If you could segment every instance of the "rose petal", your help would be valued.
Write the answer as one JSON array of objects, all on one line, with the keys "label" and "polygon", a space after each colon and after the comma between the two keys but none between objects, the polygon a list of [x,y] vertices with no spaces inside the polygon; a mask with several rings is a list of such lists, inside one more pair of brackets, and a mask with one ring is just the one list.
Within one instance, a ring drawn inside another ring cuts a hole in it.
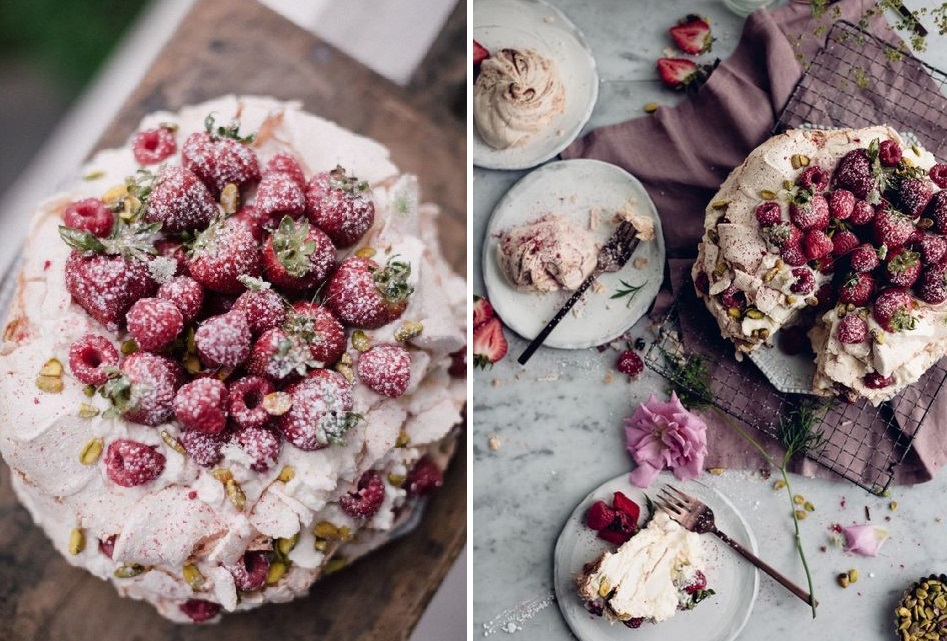
[{"label": "rose petal", "polygon": [[888,533],[886,529],[876,526],[868,524],[856,525],[841,528],[845,538],[845,550],[851,552],[865,556],[873,557],[877,555],[883,543],[888,537]]}]

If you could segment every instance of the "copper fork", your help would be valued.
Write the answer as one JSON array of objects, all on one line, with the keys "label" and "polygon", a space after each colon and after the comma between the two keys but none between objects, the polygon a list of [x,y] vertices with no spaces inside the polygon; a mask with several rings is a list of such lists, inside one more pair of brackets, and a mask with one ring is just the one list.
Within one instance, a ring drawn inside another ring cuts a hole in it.
[{"label": "copper fork", "polygon": [[659,493],[656,505],[684,528],[698,534],[712,533],[745,558],[772,577],[798,597],[811,606],[814,605],[811,595],[768,564],[717,528],[713,512],[708,506],[699,500],[667,484]]}]

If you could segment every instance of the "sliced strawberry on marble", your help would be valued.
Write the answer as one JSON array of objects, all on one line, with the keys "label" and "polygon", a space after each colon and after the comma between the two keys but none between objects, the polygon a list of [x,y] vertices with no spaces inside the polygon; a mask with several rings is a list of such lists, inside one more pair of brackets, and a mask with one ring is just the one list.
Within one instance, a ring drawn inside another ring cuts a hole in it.
[{"label": "sliced strawberry on marble", "polygon": [[474,294],[473,301],[473,327],[475,328],[487,321],[496,316],[495,312],[491,304],[486,298]]},{"label": "sliced strawberry on marble", "polygon": [[659,58],[657,62],[657,69],[660,80],[666,86],[674,90],[696,90],[706,81],[715,65],[699,65],[692,60],[680,58]]},{"label": "sliced strawberry on marble", "polygon": [[669,35],[682,52],[693,55],[709,52],[715,39],[712,35],[709,20],[697,14],[689,14],[680,20],[668,30]]},{"label": "sliced strawberry on marble", "polygon": [[483,369],[497,362],[504,357],[508,350],[508,343],[503,333],[502,324],[498,318],[494,317],[474,329],[472,347],[475,366]]},{"label": "sliced strawberry on marble", "polygon": [[472,54],[473,64],[475,67],[481,64],[485,60],[490,57],[490,52],[477,41],[473,39],[472,44],[473,56]]}]

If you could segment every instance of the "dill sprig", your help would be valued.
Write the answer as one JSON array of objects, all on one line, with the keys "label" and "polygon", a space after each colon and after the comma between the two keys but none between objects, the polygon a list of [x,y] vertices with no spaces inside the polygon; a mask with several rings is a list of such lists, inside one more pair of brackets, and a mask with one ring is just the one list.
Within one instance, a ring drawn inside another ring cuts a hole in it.
[{"label": "dill sprig", "polygon": [[798,453],[817,452],[823,448],[827,440],[822,431],[817,426],[825,412],[827,405],[813,399],[805,398],[796,406],[780,419],[780,428],[779,441],[786,452],[786,463]]},{"label": "dill sprig", "polygon": [[685,356],[673,354],[660,347],[668,372],[668,380],[683,405],[695,408],[705,408],[713,403],[713,394],[709,384],[709,372],[706,365],[701,357],[694,355]]},{"label": "dill sprig", "polygon": [[646,281],[640,285],[631,285],[623,280],[619,280],[621,287],[617,288],[615,293],[609,299],[619,299],[627,296],[626,307],[630,307],[631,303],[635,297],[635,295],[648,283]]}]

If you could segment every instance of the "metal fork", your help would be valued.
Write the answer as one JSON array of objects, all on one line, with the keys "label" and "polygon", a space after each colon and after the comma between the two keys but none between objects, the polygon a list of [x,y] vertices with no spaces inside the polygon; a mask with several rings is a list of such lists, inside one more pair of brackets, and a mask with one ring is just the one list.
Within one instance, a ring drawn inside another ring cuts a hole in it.
[{"label": "metal fork", "polygon": [[697,534],[712,533],[760,569],[768,574],[798,597],[811,606],[815,605],[810,594],[763,561],[736,541],[732,539],[716,527],[713,511],[701,501],[667,484],[659,493],[656,505],[684,528]]},{"label": "metal fork", "polygon": [[637,230],[631,222],[622,220],[613,234],[598,252],[596,268],[586,279],[557,313],[531,342],[519,357],[518,361],[522,366],[526,363],[554,329],[602,272],[617,272],[628,262],[640,240],[637,236]]}]

